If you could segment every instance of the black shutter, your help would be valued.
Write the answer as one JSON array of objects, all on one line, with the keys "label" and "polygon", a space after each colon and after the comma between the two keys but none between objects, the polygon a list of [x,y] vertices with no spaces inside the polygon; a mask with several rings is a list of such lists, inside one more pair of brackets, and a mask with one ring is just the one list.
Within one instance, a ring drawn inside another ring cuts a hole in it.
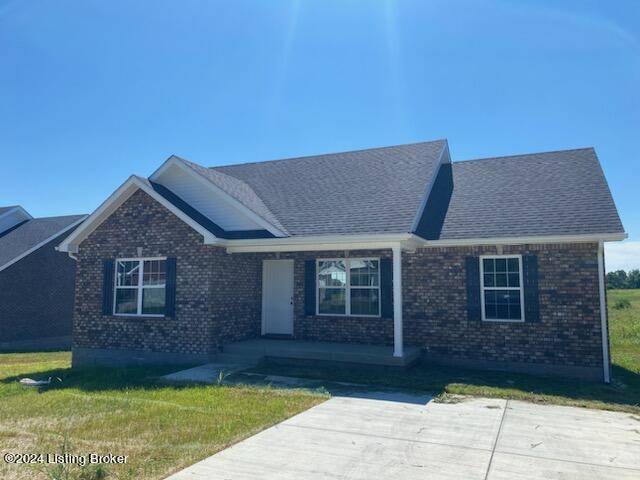
[{"label": "black shutter", "polygon": [[481,300],[479,258],[474,256],[467,256],[465,259],[466,281],[467,297],[467,308],[468,320],[473,321],[477,321],[481,320]]},{"label": "black shutter", "polygon": [[393,272],[392,259],[385,258],[380,260],[380,281],[381,293],[380,291],[381,299],[381,316],[385,318],[393,318]]},{"label": "black shutter", "polygon": [[176,257],[168,257],[166,260],[166,276],[165,299],[165,316],[171,317],[175,316],[176,283]]},{"label": "black shutter", "polygon": [[538,269],[537,255],[523,255],[522,259],[523,269],[524,304],[525,320],[527,322],[540,322],[539,305]]},{"label": "black shutter", "polygon": [[102,315],[113,315],[114,289],[114,259],[103,259],[103,274],[102,297]]},{"label": "black shutter", "polygon": [[304,313],[308,316],[316,314],[316,260],[309,260],[304,263]]}]

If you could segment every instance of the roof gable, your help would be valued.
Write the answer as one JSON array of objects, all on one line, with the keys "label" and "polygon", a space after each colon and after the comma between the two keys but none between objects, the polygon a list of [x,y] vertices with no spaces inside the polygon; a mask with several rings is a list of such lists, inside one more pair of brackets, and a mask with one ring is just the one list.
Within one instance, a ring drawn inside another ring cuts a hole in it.
[{"label": "roof gable", "polygon": [[71,252],[73,253],[77,252],[79,244],[96,229],[101,224],[134,193],[138,190],[142,190],[203,236],[204,243],[215,243],[216,239],[214,234],[156,191],[149,180],[132,175],[114,192],[84,221],[82,225],[61,242],[57,248],[61,251]]},{"label": "roof gable", "polygon": [[439,226],[430,226],[438,231],[436,239],[470,239],[529,236],[582,235],[625,233],[595,151],[591,148],[581,149],[453,162],[450,197],[446,213]]},{"label": "roof gable", "polygon": [[172,192],[226,231],[252,231],[265,229],[275,236],[286,236],[286,232],[278,220],[269,210],[262,201],[250,187],[242,181],[228,175],[210,170],[178,157],[172,156],[157,170],[149,178],[152,182],[163,186]]}]

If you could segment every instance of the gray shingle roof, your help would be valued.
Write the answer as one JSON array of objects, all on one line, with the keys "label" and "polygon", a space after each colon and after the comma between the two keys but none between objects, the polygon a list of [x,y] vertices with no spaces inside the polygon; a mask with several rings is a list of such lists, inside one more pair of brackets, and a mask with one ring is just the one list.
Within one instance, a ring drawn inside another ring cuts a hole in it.
[{"label": "gray shingle roof", "polygon": [[1,215],[17,207],[17,205],[13,205],[13,206],[0,207],[0,215]]},{"label": "gray shingle roof", "polygon": [[0,268],[31,249],[47,239],[59,233],[61,234],[75,222],[86,216],[82,215],[72,215],[68,216],[37,218],[29,220],[4,234],[0,235]]},{"label": "gray shingle roof", "polygon": [[210,168],[209,172],[239,179],[250,188],[291,235],[351,234],[372,233],[405,233],[409,232],[426,190],[436,172],[446,140],[339,153]]},{"label": "gray shingle roof", "polygon": [[598,159],[593,148],[581,149],[492,158],[459,162],[453,162],[453,190],[439,239],[484,238],[518,236],[574,235],[583,234],[622,233],[624,230]]},{"label": "gray shingle roof", "polygon": [[625,233],[595,151],[591,148],[529,154],[453,162],[438,170],[447,140],[306,157],[207,168],[185,161],[190,167],[288,235],[373,234],[410,232],[426,191],[433,178],[437,179],[416,233],[430,240]]}]

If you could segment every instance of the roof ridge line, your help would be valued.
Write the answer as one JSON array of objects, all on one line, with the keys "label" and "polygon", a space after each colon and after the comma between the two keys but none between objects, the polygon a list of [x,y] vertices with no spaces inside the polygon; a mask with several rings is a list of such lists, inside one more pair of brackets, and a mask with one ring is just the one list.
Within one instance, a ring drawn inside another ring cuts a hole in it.
[{"label": "roof ridge line", "polygon": [[45,219],[56,219],[60,218],[77,217],[87,216],[90,214],[70,214],[66,215],[57,215],[55,216],[37,217],[30,218],[29,221]]},{"label": "roof ridge line", "polygon": [[458,160],[452,161],[452,163],[458,163],[477,162],[482,161],[502,159],[518,157],[522,157],[557,153],[568,152],[588,150],[592,150],[595,152],[595,147],[578,147],[580,148],[563,149],[535,152],[516,154],[507,155],[492,157],[485,157],[472,159]]},{"label": "roof ridge line", "polygon": [[389,145],[378,147],[365,148],[353,150],[348,150],[337,152],[332,152],[282,158],[258,161],[240,162],[240,163],[220,165],[205,167],[203,168],[213,169],[249,165],[271,163],[295,160],[301,160],[315,157],[340,155],[350,153],[356,153],[368,151],[389,149],[394,148],[411,146],[430,143],[443,142],[448,143],[447,138],[441,138],[433,140],[417,142],[413,142],[395,145]]}]

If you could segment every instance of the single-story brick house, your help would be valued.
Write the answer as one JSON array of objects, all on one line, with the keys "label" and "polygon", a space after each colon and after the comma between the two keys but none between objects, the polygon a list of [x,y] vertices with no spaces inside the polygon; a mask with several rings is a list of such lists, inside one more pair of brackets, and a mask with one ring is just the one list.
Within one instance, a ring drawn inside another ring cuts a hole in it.
[{"label": "single-story brick house", "polygon": [[21,206],[0,207],[0,350],[44,348],[70,348],[71,342],[75,271],[76,263],[66,255],[54,249],[87,215],[34,218]]},{"label": "single-story brick house", "polygon": [[596,154],[592,148],[452,162],[446,140],[430,142],[300,158],[206,168],[172,155],[148,178],[132,176],[58,247],[77,258],[76,293],[74,320],[74,365],[138,361],[187,362],[212,360],[238,342],[265,337],[287,338],[299,345],[341,345],[345,351],[367,345],[386,346],[389,358],[402,360],[418,351],[426,361],[610,380],[604,270],[603,243],[626,237]]}]

